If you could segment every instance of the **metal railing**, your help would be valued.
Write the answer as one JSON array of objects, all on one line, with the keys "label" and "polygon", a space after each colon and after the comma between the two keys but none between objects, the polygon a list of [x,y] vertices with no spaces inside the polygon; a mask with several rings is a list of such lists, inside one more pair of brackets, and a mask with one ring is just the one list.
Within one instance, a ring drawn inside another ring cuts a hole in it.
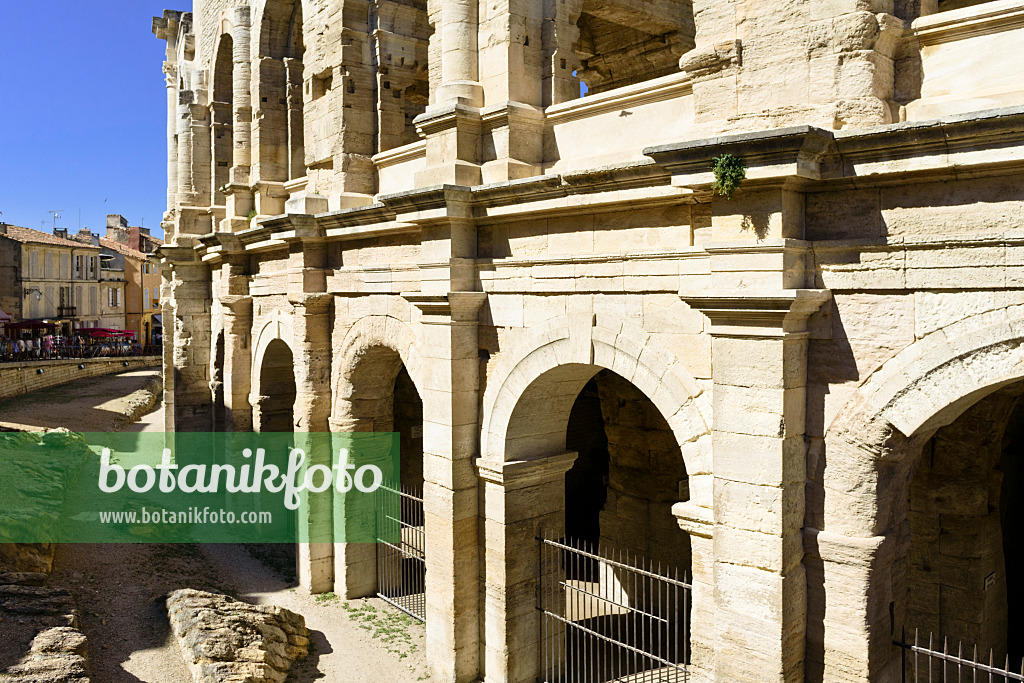
[{"label": "metal railing", "polygon": [[541,679],[547,683],[598,683],[615,682],[675,683],[689,680],[689,610],[692,587],[677,568],[667,568],[626,552],[589,547],[585,544],[541,536],[538,540],[541,544],[539,609],[541,613],[540,635]]},{"label": "metal railing", "polygon": [[162,346],[122,343],[61,344],[50,347],[22,347],[20,351],[11,341],[0,341],[0,363],[11,362],[25,362],[45,360],[57,360],[110,357],[132,357],[158,355],[162,355]]},{"label": "metal railing", "polygon": [[425,558],[424,508],[422,492],[404,487],[393,485],[383,485],[377,491],[377,595],[396,608],[421,621],[426,621],[425,588],[426,569]]},{"label": "metal railing", "polygon": [[919,630],[915,628],[913,643],[908,643],[905,628],[899,640],[894,641],[895,645],[901,648],[902,680],[917,683],[941,683],[964,682],[1007,683],[1011,681],[1024,681],[1024,659],[1019,665],[1019,673],[1012,670],[1008,654],[1001,662],[994,657],[994,652],[990,649],[986,660],[983,652],[979,660],[978,646],[968,647],[965,654],[963,642],[957,644],[955,653],[950,651],[948,638],[942,638],[941,651],[933,634],[929,633],[926,646],[921,643]]}]

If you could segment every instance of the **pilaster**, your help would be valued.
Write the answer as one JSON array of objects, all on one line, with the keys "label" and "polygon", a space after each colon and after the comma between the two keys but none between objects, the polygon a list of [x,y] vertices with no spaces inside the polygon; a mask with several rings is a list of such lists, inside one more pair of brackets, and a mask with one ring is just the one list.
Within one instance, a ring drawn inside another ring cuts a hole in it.
[{"label": "pilaster", "polygon": [[711,318],[714,418],[713,431],[714,512],[713,553],[715,681],[774,681],[798,683],[804,680],[807,589],[803,542],[806,449],[804,437],[807,343],[806,320],[829,296],[828,291],[800,289],[734,289],[681,293],[682,299]]},{"label": "pilaster", "polygon": [[479,382],[478,335],[478,313],[486,297],[482,292],[454,292],[443,294],[408,294],[402,295],[420,310],[420,339],[424,366],[429,369],[420,388],[423,401],[424,493],[427,571],[426,575],[427,659],[433,679],[454,683],[476,680],[479,672],[479,603],[478,486],[471,459],[477,454]]},{"label": "pilaster", "polygon": [[[330,377],[331,367],[330,316],[334,296],[324,293],[304,293],[300,295],[290,295],[294,306],[293,316],[296,396],[293,407],[294,425],[297,443],[301,442],[303,433],[328,432],[331,403]],[[300,542],[298,549],[298,576],[300,584],[314,594],[334,590],[334,544]],[[333,506],[325,496],[313,496],[299,511],[298,519],[300,539],[323,529],[330,528]],[[321,448],[307,450],[309,465],[320,464],[330,467],[330,453]]]}]

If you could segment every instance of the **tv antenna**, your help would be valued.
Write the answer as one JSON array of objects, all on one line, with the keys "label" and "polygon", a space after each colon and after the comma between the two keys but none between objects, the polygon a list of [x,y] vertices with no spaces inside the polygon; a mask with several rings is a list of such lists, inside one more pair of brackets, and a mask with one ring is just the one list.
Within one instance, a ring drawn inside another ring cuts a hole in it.
[{"label": "tv antenna", "polygon": [[54,210],[52,211],[48,211],[53,217],[53,226],[55,230],[56,225],[56,221],[60,216],[60,215],[65,210]]}]

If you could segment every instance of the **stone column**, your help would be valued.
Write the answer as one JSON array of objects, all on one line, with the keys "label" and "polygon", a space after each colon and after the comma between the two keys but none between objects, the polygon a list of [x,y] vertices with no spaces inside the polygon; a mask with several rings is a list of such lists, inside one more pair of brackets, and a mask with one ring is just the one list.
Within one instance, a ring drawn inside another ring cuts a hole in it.
[{"label": "stone column", "polygon": [[[304,292],[289,294],[294,306],[294,337],[296,397],[293,409],[297,439],[302,433],[330,431],[328,422],[331,406],[331,390],[330,385],[331,361],[330,312],[334,297],[325,293]],[[333,544],[328,542],[300,543],[298,549],[298,574],[300,584],[315,594],[330,591],[334,588],[333,561]],[[304,531],[312,535],[314,528],[318,532],[331,527],[332,506],[324,496],[314,498],[316,506],[301,508],[299,516],[300,540]],[[321,448],[314,451],[307,450],[308,464],[322,464],[330,466],[331,453]],[[293,253],[293,266],[305,269],[307,265],[303,250]]]},{"label": "stone column", "polygon": [[177,109],[177,170],[176,174],[177,186],[177,204],[182,205],[192,205],[196,199],[196,194],[192,176],[192,115],[191,106],[194,100],[194,93],[190,91],[179,91]]},{"label": "stone column", "polygon": [[168,103],[167,104],[168,113],[167,128],[167,154],[168,158],[167,213],[173,212],[176,206],[177,192],[178,187],[177,180],[178,165],[177,160],[177,120],[178,84],[177,69],[173,64],[165,63],[164,69]]},{"label": "stone column", "polygon": [[440,105],[462,104],[480,108],[484,103],[482,86],[479,82],[478,63],[478,2],[474,0],[430,0],[440,4],[440,25],[434,28],[440,34],[441,54],[441,73],[442,81],[436,92],[435,104]]},{"label": "stone column", "polygon": [[714,609],[715,681],[764,681],[803,682],[807,593],[803,541],[806,452],[804,429],[807,340],[806,319],[829,297],[826,291],[801,289],[760,290],[738,289],[685,294],[682,299],[711,318],[714,416],[713,437],[714,477]]},{"label": "stone column", "polygon": [[251,338],[252,316],[252,297],[245,295],[223,295],[220,300],[223,308],[225,338],[224,375],[225,431],[252,431],[252,408],[248,401],[248,397],[251,390],[251,371],[252,357]]},{"label": "stone column", "polygon": [[[478,490],[472,459],[477,453],[479,372],[477,314],[486,296],[481,292],[456,291],[445,294],[409,294],[403,295],[422,310],[420,333],[423,366],[429,368],[421,388],[424,410],[424,496],[427,570],[426,577],[427,658],[433,680],[455,683],[477,680],[479,669],[479,621]],[[447,281],[459,280],[447,272]]]},{"label": "stone column", "polygon": [[233,9],[232,52],[233,71],[232,92],[232,125],[233,137],[232,164],[225,193],[226,215],[219,228],[223,232],[237,232],[251,226],[247,216],[255,206],[253,191],[250,184],[252,138],[251,51],[251,9],[242,5]]},{"label": "stone column", "polygon": [[232,56],[233,66],[233,122],[234,144],[232,167],[232,182],[247,182],[251,158],[252,101],[251,96],[251,11],[249,7],[242,6],[234,8],[232,39],[233,52]]},{"label": "stone column", "polygon": [[482,483],[484,558],[483,566],[486,625],[486,644],[483,654],[486,673],[485,683],[534,683],[542,673],[538,644],[540,621],[537,599],[539,589],[540,545],[538,538],[542,532],[559,536],[564,526],[565,474],[572,466],[578,454],[569,452],[557,455],[526,460],[499,462],[481,458],[476,463]]}]

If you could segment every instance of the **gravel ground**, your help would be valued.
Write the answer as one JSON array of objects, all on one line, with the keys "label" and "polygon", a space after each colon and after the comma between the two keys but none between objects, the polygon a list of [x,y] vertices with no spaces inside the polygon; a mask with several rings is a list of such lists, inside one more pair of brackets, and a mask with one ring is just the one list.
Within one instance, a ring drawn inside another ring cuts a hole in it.
[{"label": "gravel ground", "polygon": [[[226,593],[246,602],[280,605],[303,615],[312,634],[311,655],[296,664],[289,683],[367,683],[371,682],[406,683],[428,680],[424,654],[424,626],[375,599],[344,602],[332,594],[314,596],[296,586],[293,579],[255,559],[242,545],[87,545],[59,546],[49,585],[68,589],[82,616],[82,630],[88,637],[92,679],[98,683],[189,683],[191,678],[170,631],[162,599],[169,591],[186,587]],[[120,428],[116,415],[123,414],[155,372],[146,370],[88,380],[88,386],[65,385],[0,403],[0,425],[24,429],[41,429],[63,426],[78,432]],[[163,407],[143,416],[123,430],[135,432],[163,431]]]},{"label": "gravel ground", "polygon": [[83,379],[0,401],[0,426],[27,431],[38,431],[49,428],[64,427],[74,432],[92,432],[113,431],[122,428],[126,421],[125,417],[141,399],[148,384],[160,378],[160,369],[153,368]]}]

